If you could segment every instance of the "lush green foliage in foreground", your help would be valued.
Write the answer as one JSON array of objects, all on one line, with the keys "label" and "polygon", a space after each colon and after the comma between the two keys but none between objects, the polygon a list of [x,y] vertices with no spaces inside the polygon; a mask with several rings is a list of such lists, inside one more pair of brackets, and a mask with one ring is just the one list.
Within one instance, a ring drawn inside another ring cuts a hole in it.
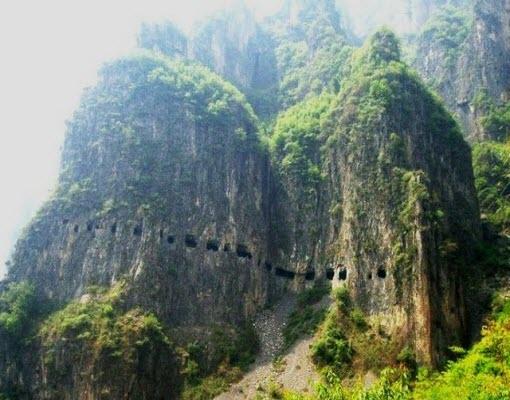
[{"label": "lush green foliage in foreground", "polygon": [[419,381],[416,386],[414,398],[419,399],[443,400],[452,399],[495,400],[510,400],[510,299],[498,299],[495,303],[495,314],[492,321],[482,330],[482,339],[458,361],[449,363],[445,372],[430,376],[426,376]]},{"label": "lush green foliage in foreground", "polygon": [[432,374],[424,370],[420,370],[416,380],[412,379],[413,373],[403,361],[398,368],[383,370],[377,383],[366,390],[360,381],[352,387],[343,386],[336,374],[329,372],[321,383],[316,384],[315,393],[310,396],[291,393],[278,392],[276,398],[283,398],[289,400],[306,400],[310,399],[329,400],[456,400],[464,399],[477,400],[510,400],[510,299],[498,298],[494,303],[494,315],[482,332],[482,339],[467,352],[456,348],[457,353],[463,355],[456,361],[451,361],[447,366],[444,372]]},{"label": "lush green foliage in foreground", "polygon": [[497,228],[507,234],[510,234],[510,143],[483,142],[475,145],[473,149],[473,163],[475,178],[475,183],[479,198],[480,207],[482,212],[490,222],[494,224]]}]

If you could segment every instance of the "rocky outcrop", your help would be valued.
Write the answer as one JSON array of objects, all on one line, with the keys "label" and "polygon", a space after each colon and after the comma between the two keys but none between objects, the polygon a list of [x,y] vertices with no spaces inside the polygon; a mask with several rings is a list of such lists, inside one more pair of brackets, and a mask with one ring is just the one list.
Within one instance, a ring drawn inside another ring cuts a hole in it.
[{"label": "rocky outcrop", "polygon": [[143,48],[155,49],[173,57],[181,57],[196,61],[208,67],[239,88],[262,119],[273,118],[277,112],[292,106],[312,93],[319,94],[325,88],[339,87],[351,50],[349,44],[351,40],[333,0],[310,1],[306,0],[288,0],[278,14],[258,23],[252,12],[242,3],[205,21],[187,38],[168,22],[158,25],[144,25],[140,33],[138,43]]},{"label": "rocky outcrop", "polygon": [[510,79],[510,3],[506,0],[479,0],[474,3],[472,19],[456,20],[452,18],[453,13],[461,14],[463,12],[448,8],[435,18],[449,23],[450,31],[442,32],[445,27],[439,23],[425,30],[418,40],[418,48],[415,66],[425,78],[427,82],[433,85],[444,99],[449,109],[458,116],[466,136],[472,141],[490,138],[490,133],[484,131],[478,120],[484,113],[484,108],[476,101],[478,94],[486,93],[491,101],[497,105],[509,101]]},{"label": "rocky outcrop", "polygon": [[57,193],[38,215],[16,247],[9,276],[14,280],[28,280],[36,282],[42,293],[50,299],[65,301],[80,296],[90,285],[109,285],[127,276],[134,288],[132,302],[155,312],[164,321],[175,325],[244,320],[266,304],[275,290],[263,265],[267,258],[268,195],[269,177],[267,157],[258,147],[255,116],[236,90],[201,68],[189,67],[150,55],[141,55],[134,58],[121,60],[104,68],[100,85],[87,94],[69,127],[62,158],[63,166]]},{"label": "rocky outcrop", "polygon": [[[117,321],[111,325],[122,331],[126,321],[157,317],[156,342],[150,359],[136,363],[152,373],[137,380],[131,368],[121,375],[133,380],[141,397],[160,397],[160,385],[145,391],[146,379],[172,380],[177,370],[157,371],[159,353],[175,356],[162,332],[165,325],[182,342],[210,335],[213,325],[224,331],[241,326],[290,291],[299,291],[315,282],[333,280],[333,286],[347,286],[356,304],[402,347],[413,348],[419,362],[430,365],[438,364],[447,346],[463,342],[466,324],[461,271],[469,266],[480,228],[469,150],[452,118],[400,60],[399,44],[392,33],[383,29],[354,55],[341,39],[342,28],[329,1],[323,0],[313,9],[314,2],[292,2],[270,25],[271,39],[277,42],[278,93],[288,99],[278,105],[289,109],[279,117],[273,134],[263,138],[257,118],[243,95],[232,85],[203,67],[175,59],[196,58],[245,89],[270,88],[274,80],[261,76],[261,63],[247,54],[258,54],[258,26],[250,24],[248,15],[243,26],[211,22],[212,30],[197,42],[190,42],[173,29],[145,28],[141,44],[152,49],[104,66],[98,86],[88,91],[69,125],[63,151],[61,172],[56,193],[28,227],[16,246],[8,280],[33,282],[38,299],[69,311],[79,298],[87,308],[91,289],[124,286],[120,310],[110,305],[98,309]],[[77,381],[82,369],[94,375],[95,368],[110,366],[93,347],[72,347],[73,341],[101,337],[102,329],[82,332],[81,317],[69,313],[72,328],[40,330],[40,348],[31,351],[35,358],[51,352],[56,358],[39,362],[41,372],[12,380],[32,379],[34,387],[28,398],[53,399],[63,391],[77,398],[100,398],[109,385],[101,381],[85,381],[86,390]],[[54,395],[39,388],[59,378],[44,369],[49,365],[72,370]],[[109,377],[110,393],[121,396],[130,390],[121,379]],[[81,351],[88,354],[79,364],[69,358]],[[165,398],[175,398],[181,381]],[[0,367],[11,365],[8,356]]]},{"label": "rocky outcrop", "polygon": [[430,364],[438,363],[448,343],[465,341],[466,320],[460,271],[471,263],[473,246],[479,237],[478,207],[473,182],[470,151],[455,123],[443,108],[406,67],[399,62],[398,43],[391,33],[383,31],[374,36],[364,49],[355,55],[351,75],[347,77],[343,89],[330,110],[320,101],[310,102],[305,110],[297,110],[298,117],[292,120],[285,116],[287,126],[281,129],[288,132],[280,146],[284,151],[279,155],[283,165],[289,165],[298,154],[292,149],[297,145],[291,136],[314,117],[322,123],[307,125],[307,133],[316,132],[317,136],[304,137],[303,156],[297,164],[305,167],[299,171],[312,179],[313,166],[319,168],[310,186],[304,176],[297,178],[295,170],[284,170],[282,178],[288,198],[281,206],[290,215],[286,240],[280,246],[281,260],[290,259],[297,268],[316,270],[322,276],[332,278],[334,286],[347,285],[357,304],[369,315],[377,320],[402,346],[407,345],[414,349],[419,361]]}]

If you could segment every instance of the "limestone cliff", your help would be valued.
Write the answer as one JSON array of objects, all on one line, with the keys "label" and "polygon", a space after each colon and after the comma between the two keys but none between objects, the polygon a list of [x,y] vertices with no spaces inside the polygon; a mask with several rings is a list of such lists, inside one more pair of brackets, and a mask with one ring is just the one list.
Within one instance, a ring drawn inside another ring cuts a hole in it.
[{"label": "limestone cliff", "polygon": [[[0,390],[22,390],[21,399],[178,398],[183,380],[197,375],[198,362],[206,366],[202,374],[237,356],[231,347],[247,345],[238,333],[262,308],[274,305],[277,299],[315,284],[333,281],[333,286],[347,285],[353,301],[401,347],[411,347],[420,363],[436,366],[448,345],[462,343],[467,330],[461,273],[469,268],[479,233],[478,207],[473,184],[470,151],[453,119],[400,59],[399,41],[386,29],[373,36],[362,49],[352,53],[341,40],[341,26],[325,0],[315,11],[306,0],[290,4],[271,24],[277,42],[278,94],[285,97],[278,107],[290,108],[278,116],[273,133],[260,129],[257,117],[241,92],[205,67],[181,59],[200,59],[187,39],[172,29],[146,28],[142,40],[151,50],[113,62],[102,69],[98,86],[88,90],[68,127],[57,191],[27,228],[17,244],[8,277],[10,283],[27,282],[35,287],[35,302],[51,305],[51,311],[22,319],[33,340],[20,343],[13,332],[0,330],[9,342],[0,361]],[[207,37],[218,43],[206,64],[246,90],[254,79],[245,80],[247,70],[265,82],[250,58],[222,58],[230,47],[249,49],[258,26],[246,24],[239,36],[238,26],[212,23],[221,30]],[[17,303],[0,297],[0,312],[15,314]],[[218,356],[212,338],[218,336],[227,356]],[[117,377],[109,373],[115,360],[124,364]],[[295,24],[294,16],[307,25]]]},{"label": "limestone cliff", "polygon": [[[127,275],[140,291],[133,291],[133,301],[148,306],[173,324],[209,322],[216,319],[242,319],[267,302],[272,287],[261,265],[267,258],[268,168],[266,156],[258,147],[255,116],[240,94],[232,87],[198,67],[189,67],[150,55],[143,55],[118,61],[103,68],[100,85],[88,92],[70,124],[62,156],[62,170],[58,189],[53,199],[42,209],[17,246],[9,276],[16,280],[30,279],[35,282],[48,298],[63,301],[80,296],[89,285],[109,285]],[[153,302],[164,297],[167,303]]]},{"label": "limestone cliff", "polygon": [[510,76],[510,3],[505,0],[477,0],[470,11],[468,6],[461,9],[447,8],[434,17],[418,39],[418,47],[415,65],[429,83],[436,88],[445,101],[449,109],[458,116],[467,137],[473,141],[490,138],[495,139],[494,134],[483,129],[478,119],[485,114],[484,106],[477,100],[481,94],[486,94],[492,103],[499,105],[509,100]]},{"label": "limestone cliff", "polygon": [[258,22],[251,11],[241,4],[217,15],[199,24],[194,32],[187,38],[168,22],[157,25],[145,25],[140,32],[138,43],[141,47],[158,50],[168,55],[197,61],[211,69],[238,87],[246,96],[259,116],[264,119],[274,117],[277,112],[297,103],[311,93],[318,94],[325,88],[338,87],[344,73],[344,69],[351,52],[349,33],[333,0],[310,1],[306,0],[287,0],[279,14]]},{"label": "limestone cliff", "polygon": [[[472,175],[470,151],[455,123],[439,103],[400,61],[398,44],[390,32],[382,31],[374,36],[362,51],[356,54],[343,88],[328,110],[328,99],[323,98],[309,103],[304,110],[292,110],[298,117],[281,122],[282,137],[275,141],[283,167],[283,180],[288,198],[282,205],[289,218],[289,231],[280,245],[281,260],[290,259],[300,271],[316,270],[321,276],[334,277],[334,286],[347,284],[356,301],[369,316],[378,317],[389,333],[414,348],[419,361],[436,364],[446,343],[465,341],[466,323],[460,271],[469,266],[472,247],[479,235],[478,210]],[[294,153],[294,137],[299,127],[301,118],[308,121],[305,153]]]}]

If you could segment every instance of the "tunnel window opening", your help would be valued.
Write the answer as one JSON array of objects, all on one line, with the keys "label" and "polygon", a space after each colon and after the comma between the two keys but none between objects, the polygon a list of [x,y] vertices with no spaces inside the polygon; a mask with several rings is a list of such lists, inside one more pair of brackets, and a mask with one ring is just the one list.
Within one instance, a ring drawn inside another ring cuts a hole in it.
[{"label": "tunnel window opening", "polygon": [[159,234],[160,239],[162,239],[164,236],[164,230],[162,229],[160,229]]},{"label": "tunnel window opening", "polygon": [[140,226],[136,226],[133,231],[133,235],[137,236],[141,236],[142,234],[142,227]]},{"label": "tunnel window opening", "polygon": [[112,234],[115,234],[117,231],[117,225],[115,222],[113,225],[112,223],[111,230],[110,228]]},{"label": "tunnel window opening", "polygon": [[175,241],[175,237],[170,235],[168,236],[167,237],[167,243],[169,244],[173,244]]},{"label": "tunnel window opening", "polygon": [[185,237],[185,243],[186,247],[192,248],[196,248],[198,243],[194,235],[188,234]]},{"label": "tunnel window opening", "polygon": [[224,244],[223,251],[225,252],[229,252],[231,251],[231,247],[229,243],[225,243],[227,244]]},{"label": "tunnel window opening", "polygon": [[90,231],[88,232],[92,231],[93,227],[93,223],[92,222],[88,222],[87,225],[87,231]]},{"label": "tunnel window opening", "polygon": [[315,271],[310,271],[306,272],[305,276],[305,280],[309,281],[313,281],[315,278]]},{"label": "tunnel window opening", "polygon": [[219,243],[218,241],[213,239],[214,240],[209,240],[206,245],[206,249],[209,251],[212,251],[217,252],[219,249]]},{"label": "tunnel window opening", "polygon": [[266,261],[264,264],[265,266],[265,268],[269,273],[272,269],[272,265],[271,263]]},{"label": "tunnel window opening", "polygon": [[63,225],[67,225],[69,223],[69,219],[63,219],[62,222]]},{"label": "tunnel window opening", "polygon": [[74,232],[77,233],[79,232],[79,225],[75,225],[74,228]]},{"label": "tunnel window opening", "polygon": [[294,279],[295,275],[295,272],[291,271],[288,271],[281,268],[276,268],[275,271],[275,275],[281,277],[288,279]]},{"label": "tunnel window opening", "polygon": [[334,270],[331,268],[327,268],[326,271],[326,278],[329,280],[333,280],[334,276]]},{"label": "tunnel window opening", "polygon": [[339,274],[338,276],[339,280],[343,281],[347,280],[347,269],[343,268],[344,269],[340,269]]},{"label": "tunnel window opening", "polygon": [[239,258],[246,258],[251,259],[252,257],[252,255],[247,246],[242,244],[238,244],[236,248],[236,252]]},{"label": "tunnel window opening", "polygon": [[386,270],[384,267],[379,267],[377,272],[377,276],[382,279],[385,279],[387,275]]},{"label": "tunnel window opening", "polygon": [[372,278],[373,277],[371,271],[368,275],[368,279],[371,280]]}]

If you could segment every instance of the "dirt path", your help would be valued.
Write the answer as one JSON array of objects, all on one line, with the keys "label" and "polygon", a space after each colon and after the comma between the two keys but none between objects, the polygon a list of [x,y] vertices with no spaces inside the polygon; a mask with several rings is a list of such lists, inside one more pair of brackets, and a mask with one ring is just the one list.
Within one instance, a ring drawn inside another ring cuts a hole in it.
[{"label": "dirt path", "polygon": [[[309,392],[312,382],[316,381],[319,377],[309,357],[309,348],[313,340],[312,336],[299,340],[278,362],[273,362],[276,356],[281,353],[284,345],[283,331],[289,314],[293,311],[296,303],[295,297],[287,297],[278,303],[274,309],[263,311],[255,322],[255,328],[259,335],[260,345],[260,352],[252,368],[239,383],[232,386],[229,391],[217,397],[216,400],[264,399],[269,387],[276,385],[284,388],[301,392]],[[317,307],[327,307],[330,299],[325,299]]]}]

